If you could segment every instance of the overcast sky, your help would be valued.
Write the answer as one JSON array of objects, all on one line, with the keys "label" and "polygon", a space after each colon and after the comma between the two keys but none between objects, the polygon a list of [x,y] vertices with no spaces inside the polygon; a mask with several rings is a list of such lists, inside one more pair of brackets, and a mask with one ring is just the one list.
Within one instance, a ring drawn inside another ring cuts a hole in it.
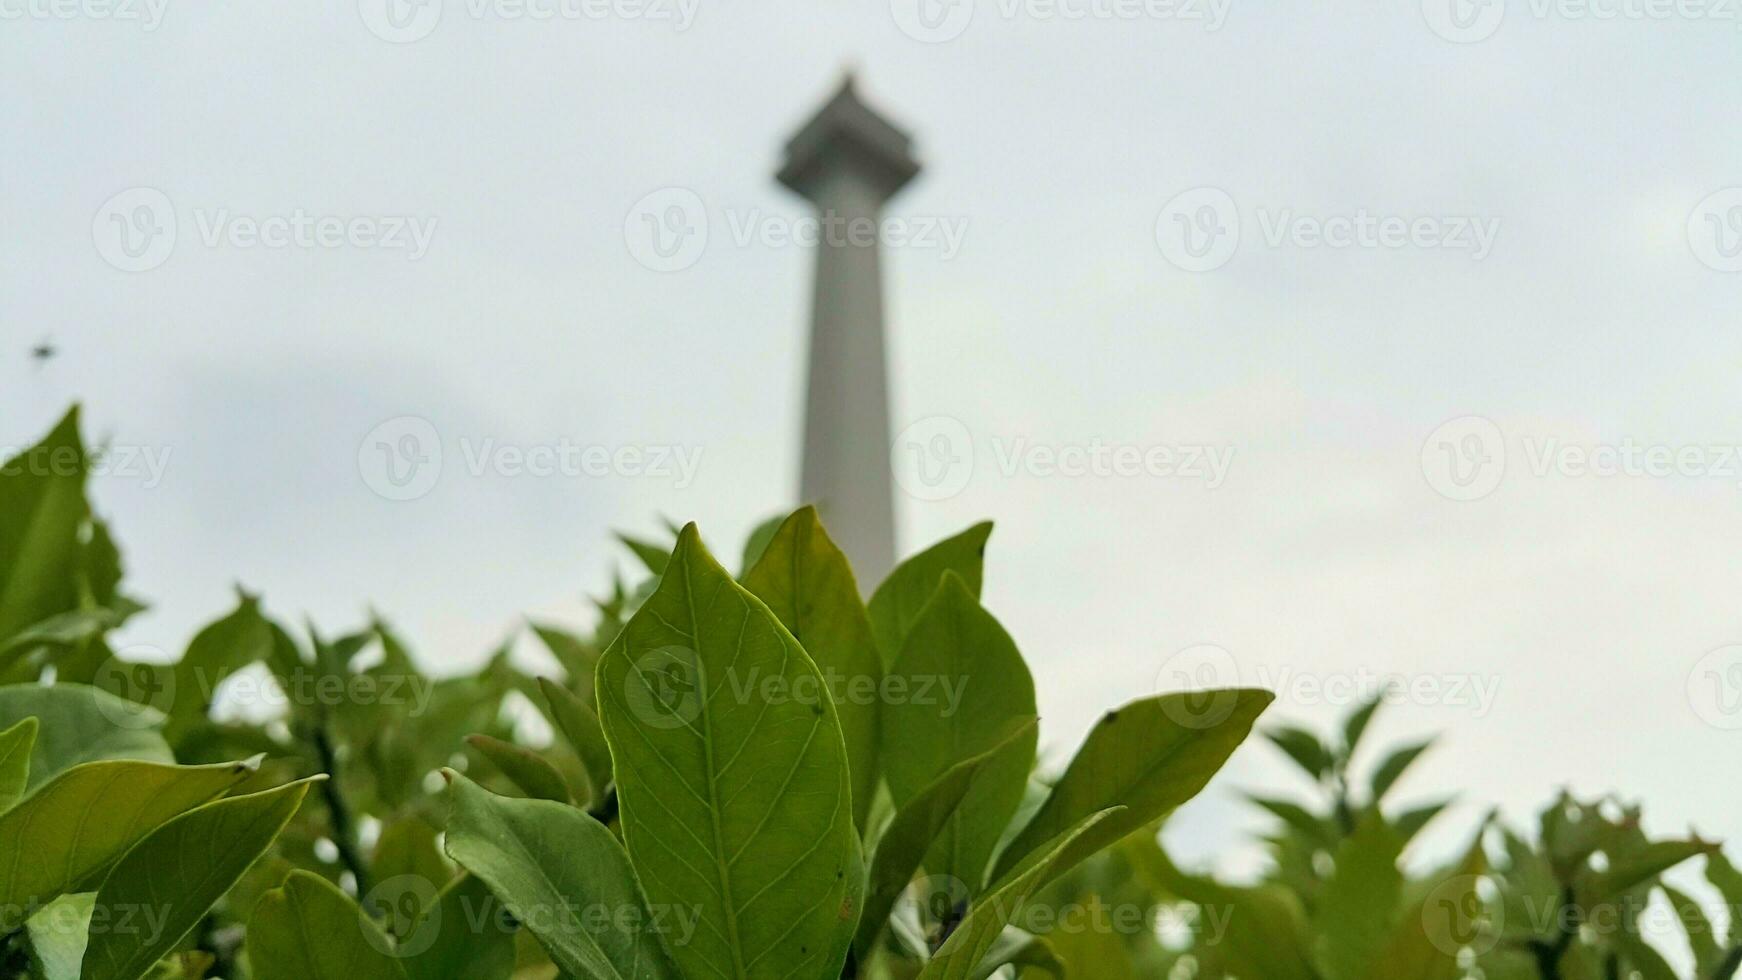
[{"label": "overcast sky", "polygon": [[[771,180],[783,141],[854,63],[867,98],[911,129],[927,169],[890,207],[912,236],[887,255],[895,429],[972,445],[972,464],[898,502],[903,550],[993,517],[986,597],[1034,664],[1049,748],[1061,761],[1102,709],[1200,675],[1283,689],[1272,717],[1326,726],[1382,674],[1412,685],[1375,738],[1444,732],[1443,744],[1402,788],[1412,798],[1460,788],[1467,804],[1441,832],[1461,836],[1489,803],[1522,818],[1562,785],[1647,799],[1654,828],[1742,836],[1731,769],[1742,753],[1741,639],[1742,365],[1742,102],[1736,98],[1738,22],[1725,7],[1655,18],[1613,0],[1586,7],[1345,3],[958,0],[963,6],[668,1],[533,6],[465,0],[234,4],[101,0],[0,0],[0,128],[9,162],[0,193],[0,444],[33,440],[75,398],[87,403],[90,433],[140,454],[94,489],[127,551],[132,589],[154,603],[125,638],[175,652],[246,583],[281,616],[354,626],[373,603],[443,667],[474,663],[529,612],[579,623],[621,555],[606,536],[693,518],[724,553],[795,493],[809,259],[790,239],[805,205]],[[1233,789],[1286,779],[1275,751],[1254,744],[1174,830],[1187,850],[1207,856],[1262,822],[1232,807]],[[385,484],[377,448],[435,435],[443,458],[433,484]],[[699,218],[707,234],[662,252],[646,236]],[[544,447],[556,474],[516,472],[514,451]],[[40,369],[27,356],[44,339],[60,352]]]}]

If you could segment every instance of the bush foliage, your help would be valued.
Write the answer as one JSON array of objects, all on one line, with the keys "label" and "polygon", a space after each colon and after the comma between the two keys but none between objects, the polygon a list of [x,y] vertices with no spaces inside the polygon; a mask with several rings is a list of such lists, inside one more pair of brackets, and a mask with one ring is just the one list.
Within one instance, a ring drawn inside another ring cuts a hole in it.
[{"label": "bush foliage", "polygon": [[1699,978],[1731,978],[1742,948],[1659,874],[1697,856],[1725,899],[1742,903],[1742,876],[1705,840],[1647,840],[1635,809],[1558,799],[1529,836],[1488,820],[1447,867],[1412,873],[1404,851],[1445,805],[1400,809],[1388,797],[1426,744],[1390,752],[1360,786],[1351,767],[1380,703],[1364,705],[1333,740],[1287,726],[1265,733],[1310,778],[1316,797],[1252,796],[1276,823],[1261,879],[1237,885],[1179,868],[1159,844],[1161,821],[1206,786],[1272,702],[1258,689],[1160,693],[1107,712],[1062,772],[1039,773],[1035,685],[1015,642],[979,600],[989,525],[976,526],[905,561],[864,600],[852,569],[809,507],[759,527],[731,574],[687,525],[667,544],[624,538],[646,572],[599,600],[591,629],[529,625],[550,667],[539,677],[505,644],[472,674],[432,676],[382,617],[342,635],[281,625],[246,591],[171,664],[132,657],[108,637],[142,608],[125,587],[120,551],[86,495],[92,461],[73,412],[40,443],[0,467],[0,977],[112,980],[217,977],[300,980],[635,980],[1056,977],[1293,980],[1676,977],[1640,922],[1654,894],[1674,905]]}]

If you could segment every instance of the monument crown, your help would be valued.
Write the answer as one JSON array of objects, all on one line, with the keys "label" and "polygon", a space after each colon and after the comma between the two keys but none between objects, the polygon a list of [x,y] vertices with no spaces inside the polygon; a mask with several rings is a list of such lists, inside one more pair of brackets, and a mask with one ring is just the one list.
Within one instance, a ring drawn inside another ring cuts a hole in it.
[{"label": "monument crown", "polygon": [[840,168],[853,168],[887,199],[919,173],[920,165],[912,154],[910,136],[858,98],[854,76],[848,72],[838,90],[786,144],[786,160],[776,176],[780,183],[810,199],[818,180],[832,175]]}]

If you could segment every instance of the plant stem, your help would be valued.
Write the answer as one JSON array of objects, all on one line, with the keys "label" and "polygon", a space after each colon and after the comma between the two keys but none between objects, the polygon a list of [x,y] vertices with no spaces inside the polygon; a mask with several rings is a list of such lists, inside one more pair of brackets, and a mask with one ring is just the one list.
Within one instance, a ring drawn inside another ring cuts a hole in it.
[{"label": "plant stem", "polygon": [[312,741],[322,769],[328,773],[328,778],[320,783],[323,797],[328,808],[333,840],[342,862],[354,877],[357,893],[360,898],[369,895],[370,881],[366,863],[362,859],[350,808],[342,790],[337,754],[323,718],[312,731]]}]

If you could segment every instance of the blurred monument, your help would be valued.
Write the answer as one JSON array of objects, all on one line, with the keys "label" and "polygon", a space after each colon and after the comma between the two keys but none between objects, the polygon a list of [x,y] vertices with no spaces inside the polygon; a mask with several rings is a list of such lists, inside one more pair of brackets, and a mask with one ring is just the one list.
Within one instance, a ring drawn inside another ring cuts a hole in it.
[{"label": "blurred monument", "polygon": [[777,179],[815,205],[819,227],[812,306],[800,500],[817,505],[833,536],[850,559],[862,586],[875,585],[893,568],[895,553],[894,509],[884,319],[879,241],[882,205],[919,172],[909,136],[860,100],[850,72],[837,91],[790,140]]}]

